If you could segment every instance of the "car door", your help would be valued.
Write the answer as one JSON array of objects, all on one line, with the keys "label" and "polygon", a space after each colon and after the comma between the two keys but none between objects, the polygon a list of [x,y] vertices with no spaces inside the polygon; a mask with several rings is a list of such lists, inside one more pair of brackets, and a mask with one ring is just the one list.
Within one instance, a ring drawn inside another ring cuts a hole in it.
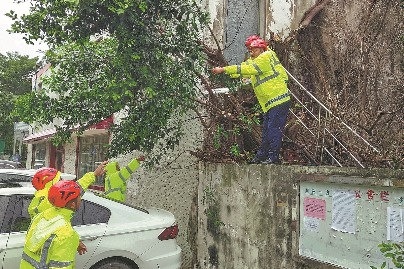
[{"label": "car door", "polygon": [[83,255],[76,255],[76,268],[89,268],[92,264],[88,263],[96,251],[98,246],[99,246],[106,231],[108,221],[111,214],[108,209],[100,205],[90,201],[83,199],[79,209],[75,214],[72,220],[73,227],[77,231],[80,236],[80,240],[85,244],[87,248],[87,252]]},{"label": "car door", "polygon": [[[18,269],[20,263],[24,245],[26,233],[29,227],[30,221],[30,217],[28,213],[28,206],[32,199],[32,195],[17,195],[10,196],[8,204],[14,207],[5,207],[8,211],[5,218],[7,224],[3,228],[5,232],[0,235],[0,246],[4,243],[4,251],[0,252],[0,256],[3,260],[2,269]],[[86,268],[89,261],[99,245],[105,232],[110,215],[110,210],[95,203],[83,200],[81,206],[72,219],[72,223],[75,230],[79,233],[81,241],[86,245],[88,251],[85,255],[76,255],[76,268]],[[3,203],[0,204],[0,209],[5,203],[5,198]],[[6,210],[2,211],[0,212],[6,212]]]},{"label": "car door", "polygon": [[12,196],[10,201],[14,206],[14,213],[11,219],[10,231],[6,250],[3,262],[3,269],[18,269],[20,264],[22,254],[25,241],[26,234],[30,224],[30,217],[27,210],[28,206],[32,199],[32,195],[24,195],[20,194]]},{"label": "car door", "polygon": [[14,208],[12,203],[10,203],[11,197],[13,196],[5,195],[0,195],[0,268],[5,269],[8,267],[4,267],[4,257],[6,253],[7,245],[9,240],[10,230],[10,226],[11,220],[13,213]]}]

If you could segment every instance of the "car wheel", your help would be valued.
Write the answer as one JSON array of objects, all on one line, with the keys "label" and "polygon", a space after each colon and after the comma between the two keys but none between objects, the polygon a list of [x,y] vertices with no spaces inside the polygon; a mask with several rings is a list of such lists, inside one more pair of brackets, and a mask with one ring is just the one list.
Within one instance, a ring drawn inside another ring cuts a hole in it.
[{"label": "car wheel", "polygon": [[122,260],[118,259],[108,259],[103,261],[91,267],[93,269],[138,269],[138,267],[136,266],[134,267]]}]

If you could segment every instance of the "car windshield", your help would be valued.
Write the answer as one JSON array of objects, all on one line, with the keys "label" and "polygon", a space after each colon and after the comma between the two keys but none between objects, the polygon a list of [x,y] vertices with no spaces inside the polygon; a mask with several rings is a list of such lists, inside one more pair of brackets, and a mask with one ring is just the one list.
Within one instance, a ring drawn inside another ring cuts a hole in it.
[{"label": "car windshield", "polygon": [[9,188],[18,187],[22,187],[22,185],[18,183],[14,182],[0,182],[0,188]]},{"label": "car windshield", "polygon": [[19,168],[19,163],[11,161],[0,160],[0,168],[5,169],[12,169]]},{"label": "car windshield", "polygon": [[8,174],[0,173],[0,182],[5,183],[14,182],[31,182],[31,179],[32,177],[25,175],[12,174]]}]

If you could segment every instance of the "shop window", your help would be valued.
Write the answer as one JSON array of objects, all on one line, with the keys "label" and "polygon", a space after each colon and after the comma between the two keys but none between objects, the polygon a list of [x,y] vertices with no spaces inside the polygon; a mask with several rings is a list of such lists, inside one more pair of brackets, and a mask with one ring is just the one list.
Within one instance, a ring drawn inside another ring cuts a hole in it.
[{"label": "shop window", "polygon": [[34,153],[33,168],[36,169],[40,168],[44,166],[45,166],[46,147],[46,143],[40,143],[34,145]]},{"label": "shop window", "polygon": [[55,168],[60,171],[63,171],[64,153],[64,149],[62,145],[60,145],[56,148],[55,159]]},{"label": "shop window", "polygon": [[[99,135],[80,137],[80,141],[79,146],[80,150],[79,155],[79,160],[78,179],[88,172],[93,172],[98,166],[102,162],[106,159],[106,147],[109,142],[109,137],[106,133],[102,135]],[[99,177],[96,181],[95,185],[103,185],[104,181],[103,177]]]}]

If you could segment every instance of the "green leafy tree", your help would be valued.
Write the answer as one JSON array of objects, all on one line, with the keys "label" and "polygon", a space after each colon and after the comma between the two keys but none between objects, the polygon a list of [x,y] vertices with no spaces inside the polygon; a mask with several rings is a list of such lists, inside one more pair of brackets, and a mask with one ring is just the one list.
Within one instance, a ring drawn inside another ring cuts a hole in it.
[{"label": "green leafy tree", "polygon": [[0,92],[0,119],[1,117],[0,124],[0,139],[6,140],[5,141],[5,148],[4,153],[6,154],[10,154],[12,153],[13,141],[14,130],[13,125],[13,121],[10,115],[14,105],[14,98],[13,94],[7,92],[1,91]]},{"label": "green leafy tree", "polygon": [[0,101],[1,99],[0,108],[0,139],[4,139],[6,143],[5,153],[10,154],[12,153],[14,130],[13,126],[14,120],[11,116],[11,113],[14,107],[15,95],[21,95],[31,91],[31,80],[32,76],[35,72],[36,64],[38,60],[38,57],[31,58],[26,55],[21,55],[16,52],[8,52],[4,55],[0,53]]},{"label": "green leafy tree", "polygon": [[181,137],[181,122],[173,122],[169,119],[178,118],[195,106],[194,100],[198,94],[195,86],[204,67],[203,49],[200,45],[201,29],[207,22],[207,15],[200,10],[194,1],[182,0],[142,0],[72,1],[52,0],[44,1],[32,0],[30,13],[20,17],[11,10],[7,15],[15,20],[11,31],[25,34],[27,43],[39,39],[45,40],[51,49],[46,58],[53,66],[52,74],[44,83],[46,90],[57,93],[57,97],[51,97],[42,91],[29,93],[19,98],[14,112],[22,121],[48,124],[55,118],[64,119],[64,126],[60,128],[54,142],[61,142],[70,137],[69,129],[77,124],[81,125],[81,130],[110,116],[115,112],[124,112],[120,125],[112,127],[113,137],[109,151],[110,157],[137,149],[150,152],[157,143],[162,141],[162,153],[178,144]]},{"label": "green leafy tree", "polygon": [[6,55],[0,54],[0,90],[8,92],[18,95],[20,95],[31,91],[31,78],[35,72],[36,66],[38,59],[37,57],[31,58],[26,55],[21,55],[16,52],[7,52]]}]

